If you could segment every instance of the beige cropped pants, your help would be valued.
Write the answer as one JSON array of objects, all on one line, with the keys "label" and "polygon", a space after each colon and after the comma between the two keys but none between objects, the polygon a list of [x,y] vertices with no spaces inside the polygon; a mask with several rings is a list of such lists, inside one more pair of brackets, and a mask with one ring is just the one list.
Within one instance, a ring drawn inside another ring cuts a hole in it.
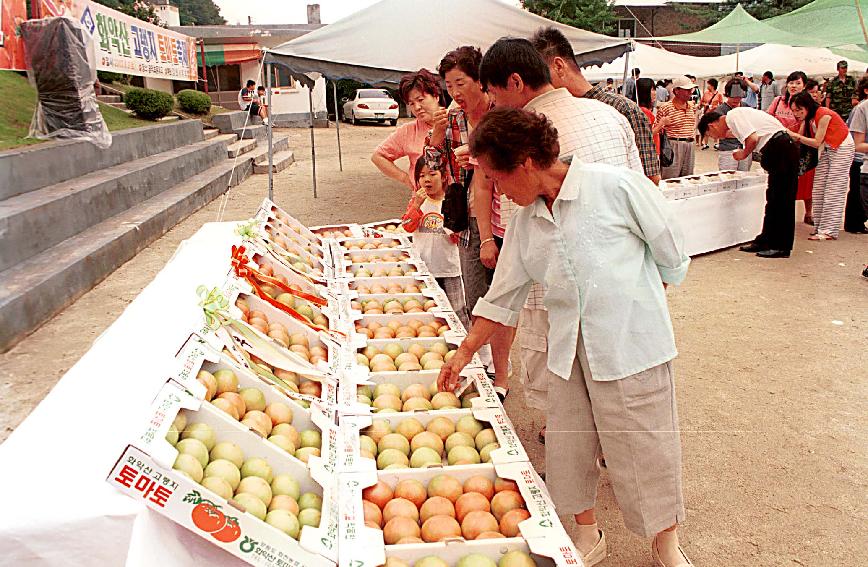
[{"label": "beige cropped pants", "polygon": [[580,332],[577,357],[569,380],[554,377],[549,383],[546,443],[546,481],[559,514],[577,514],[595,506],[600,472],[598,462],[600,448],[605,456],[607,469],[626,527],[640,536],[649,537],[685,519],[681,475],[681,450],[671,361],[619,380],[593,381]]}]

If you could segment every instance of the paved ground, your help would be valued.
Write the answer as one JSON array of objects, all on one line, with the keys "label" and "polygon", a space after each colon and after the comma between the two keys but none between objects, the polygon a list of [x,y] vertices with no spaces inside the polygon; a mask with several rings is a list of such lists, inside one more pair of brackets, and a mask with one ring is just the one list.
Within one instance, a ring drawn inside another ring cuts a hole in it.
[{"label": "paved ground", "polygon": [[[844,234],[838,242],[809,242],[807,226],[799,224],[795,252],[790,260],[761,260],[733,249],[695,258],[685,285],[668,292],[680,353],[676,363],[684,458],[684,477],[689,518],[681,534],[686,549],[697,566],[811,566],[862,567],[868,564],[868,500],[868,363],[868,281],[858,275],[868,258],[868,238]],[[202,223],[217,219],[219,199],[164,236],[51,321],[0,358],[0,440],[4,439],[166,262],[181,241],[195,232]],[[345,221],[367,222],[400,215],[406,202],[403,188],[379,175],[368,159],[371,152],[392,129],[386,126],[343,126],[344,173],[338,171],[334,130],[317,130],[319,197],[313,200],[310,184],[310,149],[308,130],[290,131],[298,163],[275,177],[275,200],[308,225]],[[600,520],[609,537],[610,558],[601,565],[613,567],[651,567],[648,543],[625,530],[604,472],[600,490]],[[535,440],[542,416],[524,407],[520,388],[515,384],[506,407],[537,467],[544,468],[544,448]],[[229,194],[224,219],[241,219],[251,215],[266,192],[266,176],[254,176]],[[698,170],[714,169],[714,155],[699,151]]]}]

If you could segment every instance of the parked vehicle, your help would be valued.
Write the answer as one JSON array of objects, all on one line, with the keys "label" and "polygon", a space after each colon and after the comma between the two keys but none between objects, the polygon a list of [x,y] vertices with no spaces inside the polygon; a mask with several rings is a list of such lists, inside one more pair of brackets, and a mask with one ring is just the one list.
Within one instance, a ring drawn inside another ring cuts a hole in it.
[{"label": "parked vehicle", "polygon": [[399,112],[399,105],[385,89],[357,89],[352,100],[344,98],[343,112],[344,120],[350,122],[354,125],[361,120],[375,121],[383,124],[387,119],[393,126],[397,124]]}]

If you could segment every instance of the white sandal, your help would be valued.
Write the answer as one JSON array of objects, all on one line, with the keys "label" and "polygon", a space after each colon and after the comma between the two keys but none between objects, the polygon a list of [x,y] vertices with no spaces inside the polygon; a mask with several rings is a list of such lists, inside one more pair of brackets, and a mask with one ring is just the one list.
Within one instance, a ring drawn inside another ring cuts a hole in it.
[{"label": "white sandal", "polygon": [[657,537],[656,534],[652,541],[652,556],[657,567],[694,567],[694,565],[686,555],[680,545],[678,547],[678,551],[683,559],[684,560],[675,565],[668,565],[661,560],[657,548]]}]

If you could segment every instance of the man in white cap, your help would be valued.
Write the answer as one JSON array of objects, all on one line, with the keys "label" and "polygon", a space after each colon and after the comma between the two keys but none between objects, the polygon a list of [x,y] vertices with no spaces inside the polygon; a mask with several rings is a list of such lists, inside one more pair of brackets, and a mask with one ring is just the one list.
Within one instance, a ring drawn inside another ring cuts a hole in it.
[{"label": "man in white cap", "polygon": [[673,99],[659,105],[657,109],[657,119],[668,117],[667,124],[663,130],[670,141],[674,152],[674,158],[671,165],[662,168],[662,178],[667,179],[685,176],[693,174],[695,158],[694,151],[694,134],[696,127],[696,104],[691,99],[691,94],[698,86],[686,76],[680,76],[673,81]]}]

